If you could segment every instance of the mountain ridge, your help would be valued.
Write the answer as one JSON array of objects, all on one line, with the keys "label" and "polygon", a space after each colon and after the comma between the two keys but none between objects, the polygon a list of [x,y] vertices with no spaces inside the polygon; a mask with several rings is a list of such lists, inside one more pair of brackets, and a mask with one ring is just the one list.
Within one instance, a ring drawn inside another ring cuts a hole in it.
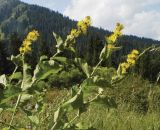
[{"label": "mountain ridge", "polygon": [[[0,0],[0,32],[1,36],[0,44],[0,62],[4,63],[0,67],[5,69],[7,62],[2,62],[6,61],[9,56],[13,55],[17,55],[19,52],[19,48],[23,40],[29,31],[35,29],[39,31],[40,35],[38,42],[38,44],[34,44],[32,55],[32,62],[37,62],[39,55],[45,55],[50,56],[55,53],[55,40],[52,34],[54,32],[61,36],[64,40],[72,28],[76,28],[76,21],[70,19],[70,18],[63,15],[59,13],[44,7],[41,7],[37,5],[33,5],[22,2],[18,0]],[[77,39],[78,44],[77,44],[76,48],[80,57],[85,57],[85,58],[91,66],[97,63],[99,55],[105,41],[105,36],[111,34],[110,31],[95,27],[90,27],[87,34],[84,38],[83,36]],[[160,41],[147,38],[140,37],[129,35],[123,35],[118,41],[119,46],[123,46],[123,48],[119,51],[113,55],[113,61],[112,61],[115,66],[123,59],[119,58],[129,53],[133,49],[142,50],[152,45],[160,45]],[[6,59],[2,60],[1,59]]]},{"label": "mountain ridge", "polygon": [[[49,9],[45,7],[38,6],[37,4],[30,4],[23,2],[19,0],[0,0],[0,11],[3,12],[3,8],[1,8],[1,6],[5,6],[5,12],[7,9],[11,9],[10,10],[6,12],[12,11],[10,13],[10,17],[7,15],[6,14],[8,13],[2,13],[4,14],[3,16],[1,12],[0,14],[0,23],[4,23],[2,24],[0,24],[0,29],[5,32],[4,30],[6,29],[6,24],[9,25],[11,24],[8,22],[15,20],[16,22],[12,24],[13,28],[8,32],[5,33],[9,33],[14,32],[16,31],[22,33],[21,30],[23,30],[25,34],[31,29],[29,28],[36,28],[37,24],[37,23],[33,22],[30,17],[28,16],[33,15],[36,16],[35,11],[38,14],[35,10],[34,12],[34,8],[39,8],[43,10],[42,13],[45,12],[49,12],[49,15],[59,15],[57,16],[62,18],[60,19],[66,19],[67,22],[71,24],[72,23],[75,27],[76,22],[63,15],[58,12],[56,12],[53,10]],[[150,40],[156,41],[160,42],[159,41],[154,39],[145,37],[141,37],[134,35],[124,35],[127,36],[132,36],[136,38],[144,38]],[[99,30],[99,29],[104,31],[108,34],[110,31],[102,29],[95,27],[93,27]],[[65,32],[69,32],[69,28],[68,30],[63,31]],[[28,23],[28,28],[26,25],[25,27],[24,22],[27,26]],[[5,15],[4,19],[1,18],[2,17],[4,16]],[[8,16],[8,19],[5,19],[7,16]],[[27,20],[26,16],[27,16],[29,17]],[[32,24],[31,26],[32,22],[34,23],[33,26]],[[62,25],[58,27],[61,28]],[[21,27],[24,29],[19,29]],[[16,29],[15,25],[14,27],[15,24],[17,27]],[[22,12],[24,13],[20,13],[20,11]],[[47,20],[51,22],[53,21]],[[62,30],[58,31],[61,32],[61,31]],[[19,13],[19,17],[18,15]],[[52,31],[54,31],[53,29]],[[38,22],[38,19],[37,20]],[[42,19],[41,20],[42,22]],[[47,25],[47,22],[46,23]],[[36,27],[33,27],[34,26]],[[52,30],[52,27],[51,28]]]}]

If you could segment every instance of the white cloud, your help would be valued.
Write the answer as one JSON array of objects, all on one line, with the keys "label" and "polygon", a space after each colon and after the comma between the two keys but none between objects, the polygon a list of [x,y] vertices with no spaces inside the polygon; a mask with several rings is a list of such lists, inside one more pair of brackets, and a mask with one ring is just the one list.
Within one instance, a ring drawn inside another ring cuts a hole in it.
[{"label": "white cloud", "polygon": [[155,7],[159,7],[160,5],[160,0],[72,0],[70,5],[65,9],[64,14],[70,17],[70,18],[78,20],[83,18],[88,15],[92,16],[93,25],[98,27],[102,27],[106,29],[112,30],[113,29],[116,22],[120,22],[124,24],[125,28],[124,33],[128,34],[132,34],[140,36],[148,37],[160,40],[160,9],[158,8],[153,8]]}]

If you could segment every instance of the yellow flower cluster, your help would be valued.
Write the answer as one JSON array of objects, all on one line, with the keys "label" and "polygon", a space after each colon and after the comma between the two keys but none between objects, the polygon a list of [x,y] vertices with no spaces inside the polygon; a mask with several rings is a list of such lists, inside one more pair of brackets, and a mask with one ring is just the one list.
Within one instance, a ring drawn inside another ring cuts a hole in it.
[{"label": "yellow flower cluster", "polygon": [[112,33],[109,37],[106,37],[106,42],[107,40],[108,44],[107,48],[110,49],[114,48],[115,46],[114,42],[115,43],[117,39],[117,38],[121,36],[122,34],[122,32],[121,32],[123,28],[124,28],[122,24],[118,23],[117,22],[115,30],[113,31],[113,35]]},{"label": "yellow flower cluster", "polygon": [[116,43],[114,42],[116,41],[118,37],[122,35],[122,32],[121,32],[124,27],[122,24],[118,23],[117,22],[116,27],[112,35],[108,37],[106,37],[106,40],[109,41],[110,44]]},{"label": "yellow flower cluster", "polygon": [[122,74],[125,74],[126,73],[128,68],[131,66],[135,65],[137,58],[139,53],[138,50],[131,50],[133,51],[129,54],[128,54],[127,58],[127,62],[126,62],[120,64],[122,70]]},{"label": "yellow flower cluster", "polygon": [[77,24],[78,30],[79,30],[84,34],[86,34],[87,30],[87,29],[91,24],[91,20],[90,16],[86,16],[88,17],[85,17],[85,19],[81,21],[80,20]]},{"label": "yellow flower cluster", "polygon": [[78,37],[79,37],[79,35],[83,33],[84,34],[86,34],[87,30],[87,29],[91,24],[91,20],[90,16],[86,16],[88,17],[85,17],[85,19],[81,21],[80,20],[77,24],[78,29],[72,29],[70,33],[67,37],[66,41],[71,41]]},{"label": "yellow flower cluster", "polygon": [[112,49],[116,46],[112,44],[108,44],[107,47],[108,49]]},{"label": "yellow flower cluster", "polygon": [[31,43],[37,40],[39,36],[39,35],[38,31],[34,30],[30,32],[29,32],[27,36],[24,40],[22,45],[19,50],[21,54],[24,54],[30,51],[31,51],[31,46],[29,45],[33,44]]}]

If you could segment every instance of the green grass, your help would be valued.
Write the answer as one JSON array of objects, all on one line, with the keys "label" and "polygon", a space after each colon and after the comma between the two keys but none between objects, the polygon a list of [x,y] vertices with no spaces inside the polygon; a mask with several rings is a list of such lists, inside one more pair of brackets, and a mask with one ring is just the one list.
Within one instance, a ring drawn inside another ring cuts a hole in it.
[{"label": "green grass", "polygon": [[[160,130],[160,110],[159,112],[160,106],[159,108],[160,100],[160,90],[159,85],[150,84],[149,82],[145,80],[138,76],[133,75],[128,77],[121,83],[113,88],[107,88],[105,91],[108,95],[113,96],[118,104],[118,108],[116,109],[109,109],[106,107],[101,105],[99,106],[94,104],[90,106],[88,111],[82,114],[82,116],[78,119],[74,121],[76,122],[81,122],[85,125],[90,125],[98,129],[99,130]],[[53,124],[53,120],[54,112],[59,104],[70,96],[70,90],[66,89],[52,89],[47,92],[47,93],[45,97],[45,100],[47,104],[47,108],[46,112],[38,116],[44,120],[40,127],[36,130],[49,130],[49,129]],[[13,122],[16,124],[20,124],[18,126],[23,128],[27,127],[25,126],[30,122],[26,122],[24,113],[17,113],[16,118],[17,119]],[[0,120],[2,120],[6,122],[6,123],[9,122],[10,118],[10,113],[5,113],[1,115],[0,116]],[[74,112],[69,115],[72,116],[74,115]],[[0,129],[2,129],[2,124],[0,124]]]}]

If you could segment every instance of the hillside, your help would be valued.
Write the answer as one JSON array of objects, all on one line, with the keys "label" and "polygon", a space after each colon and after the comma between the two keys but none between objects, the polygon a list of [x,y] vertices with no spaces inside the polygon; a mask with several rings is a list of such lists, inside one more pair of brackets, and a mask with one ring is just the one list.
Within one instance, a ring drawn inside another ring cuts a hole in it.
[{"label": "hillside", "polygon": [[[54,42],[55,42],[52,33],[53,31],[65,38],[69,31],[76,26],[76,21],[71,20],[67,17],[66,17],[59,13],[40,6],[27,4],[18,0],[0,0],[0,22],[1,42],[0,47],[1,51],[0,58],[1,63],[0,64],[1,68],[5,68],[0,70],[2,72],[6,72],[5,66],[8,61],[6,61],[6,57],[8,57],[13,54],[15,55],[19,53],[19,48],[24,37],[30,30],[35,29],[39,30],[40,36],[39,43],[35,44],[34,51],[32,55],[34,60],[31,62],[36,62],[36,60],[39,56],[44,54],[49,56],[53,54]],[[81,37],[78,41],[78,45],[77,47],[79,55],[86,58],[90,65],[96,65],[101,48],[102,49],[104,41],[104,36],[110,34],[109,31],[93,27],[90,27],[88,32],[87,37]],[[156,44],[160,44],[160,41],[152,40],[153,39],[142,38],[134,36],[124,36],[118,41],[119,45],[123,45],[123,49],[114,54],[113,57],[112,63],[115,67],[123,58],[118,58],[126,54],[134,48],[140,50],[142,50],[147,47]]]}]

